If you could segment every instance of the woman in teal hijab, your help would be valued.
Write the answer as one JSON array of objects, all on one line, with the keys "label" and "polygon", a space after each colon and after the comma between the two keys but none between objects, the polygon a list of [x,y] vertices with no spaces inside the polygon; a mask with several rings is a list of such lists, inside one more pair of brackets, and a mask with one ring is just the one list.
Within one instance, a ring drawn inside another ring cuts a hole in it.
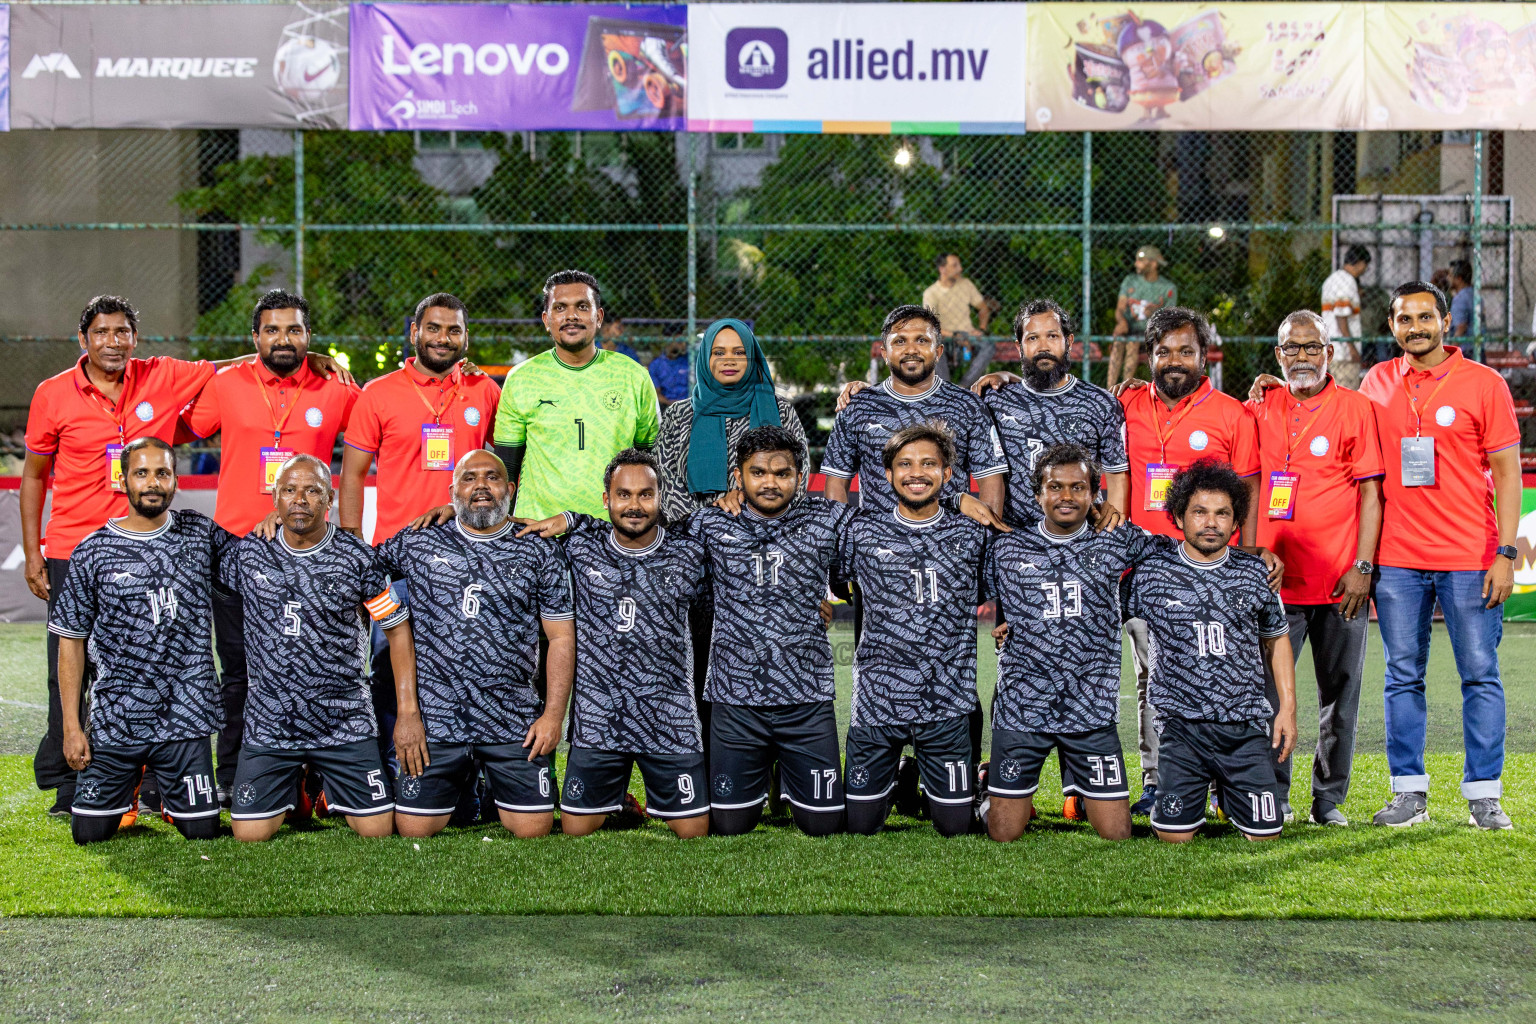
[{"label": "woman in teal hijab", "polygon": [[777,395],[768,363],[749,326],[738,319],[721,319],[710,324],[699,347],[691,398],[671,404],[664,410],[656,452],[663,471],[663,512],[669,520],[681,520],[731,488],[731,472],[735,468],[734,445],[748,429],[765,425],[784,426],[805,445],[805,433],[791,402]]}]

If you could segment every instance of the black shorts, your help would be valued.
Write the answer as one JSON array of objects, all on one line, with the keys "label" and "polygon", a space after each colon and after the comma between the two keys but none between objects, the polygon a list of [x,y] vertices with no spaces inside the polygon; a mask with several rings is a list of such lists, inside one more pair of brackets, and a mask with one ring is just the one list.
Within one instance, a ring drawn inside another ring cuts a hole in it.
[{"label": "black shorts", "polygon": [[663,818],[688,818],[706,814],[710,808],[705,783],[705,763],[703,753],[675,754],[645,754],[602,750],[572,746],[569,752],[560,805],[562,812],[577,814],[604,814],[621,811],[634,764],[638,765],[645,783],[647,814]]},{"label": "black shorts", "polygon": [[760,806],[769,796],[771,763],[779,761],[781,794],[793,805],[807,811],[832,812],[844,810],[840,751],[835,712],[831,701],[779,706],[746,706],[714,702],[710,727],[711,809],[730,810]]},{"label": "black shorts", "polygon": [[1269,724],[1262,722],[1218,723],[1166,717],[1158,720],[1159,779],[1157,800],[1150,819],[1156,829],[1167,832],[1188,832],[1199,828],[1206,820],[1206,799],[1210,781],[1216,782],[1221,807],[1228,818],[1242,833],[1258,836],[1277,835],[1281,830],[1281,796],[1274,772]]},{"label": "black shorts", "polygon": [[555,805],[552,757],[547,755],[528,760],[528,750],[517,743],[497,744],[454,744],[429,742],[428,749],[430,763],[420,776],[400,775],[396,784],[396,813],[424,816],[452,815],[464,786],[477,774],[479,765],[484,766],[492,797],[499,809],[517,813],[552,813]]},{"label": "black shorts", "polygon": [[173,818],[184,820],[217,816],[219,812],[210,741],[205,738],[126,746],[92,746],[90,764],[78,777],[71,813],[95,818],[119,816],[136,807],[136,792],[146,767],[158,782],[165,812]]},{"label": "black shorts", "polygon": [[295,806],[297,792],[305,765],[321,774],[326,801],[331,810],[350,816],[369,816],[393,810],[395,805],[391,795],[388,775],[381,761],[377,741],[371,738],[332,747],[290,750],[246,744],[242,747],[232,791],[231,820],[265,819],[284,814]]},{"label": "black shorts", "polygon": [[894,787],[902,750],[908,742],[913,745],[924,790],[930,802],[944,804],[970,804],[974,793],[973,760],[969,716],[962,715],[937,721],[901,726],[853,726],[849,729],[846,746],[846,798],[850,801],[868,802],[886,799]]},{"label": "black shorts", "polygon": [[1075,794],[1097,800],[1113,800],[1129,797],[1118,732],[1114,725],[1083,733],[1063,734],[1040,733],[993,729],[991,745],[991,762],[987,788],[990,795],[1005,798],[1022,798],[1030,796],[1038,789],[1041,768],[1048,754],[1055,748],[1061,766],[1063,794]]}]

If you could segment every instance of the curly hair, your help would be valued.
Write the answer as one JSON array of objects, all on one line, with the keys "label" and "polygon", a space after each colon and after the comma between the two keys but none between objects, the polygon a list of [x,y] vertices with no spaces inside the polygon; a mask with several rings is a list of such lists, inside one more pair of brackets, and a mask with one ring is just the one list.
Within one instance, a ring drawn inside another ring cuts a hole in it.
[{"label": "curly hair", "polygon": [[791,433],[781,426],[766,425],[748,430],[735,445],[737,466],[743,466],[755,454],[781,452],[790,454],[797,470],[802,470],[806,457],[805,446]]},{"label": "curly hair", "polygon": [[616,472],[623,466],[648,466],[660,480],[659,462],[651,451],[632,447],[619,451],[606,467],[603,478],[605,491],[611,488],[611,481]]},{"label": "curly hair", "polygon": [[1033,473],[1034,490],[1037,495],[1041,492],[1046,472],[1053,467],[1081,464],[1086,468],[1089,479],[1090,491],[1096,495],[1100,487],[1101,477],[1101,467],[1085,448],[1075,443],[1058,443],[1047,448],[1037,457]]},{"label": "curly hair", "polygon": [[1199,459],[1175,476],[1171,482],[1166,497],[1166,511],[1171,522],[1177,526],[1186,513],[1193,497],[1197,492],[1206,491],[1226,493],[1232,505],[1235,524],[1241,525],[1246,519],[1250,499],[1246,484],[1227,462],[1214,458]]}]

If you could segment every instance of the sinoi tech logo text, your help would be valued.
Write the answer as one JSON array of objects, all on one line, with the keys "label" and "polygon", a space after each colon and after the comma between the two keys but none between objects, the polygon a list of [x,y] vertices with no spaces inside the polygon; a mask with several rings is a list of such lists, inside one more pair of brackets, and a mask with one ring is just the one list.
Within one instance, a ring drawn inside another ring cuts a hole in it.
[{"label": "sinoi tech logo text", "polygon": [[[888,81],[980,82],[984,77],[989,55],[987,48],[933,47],[919,51],[911,38],[902,45],[890,47],[869,45],[861,38],[840,38],[810,49],[806,54],[806,76],[815,81]],[[769,90],[783,88],[788,79],[790,57],[788,36],[781,28],[733,28],[726,37],[726,75],[728,86],[739,89]]]}]

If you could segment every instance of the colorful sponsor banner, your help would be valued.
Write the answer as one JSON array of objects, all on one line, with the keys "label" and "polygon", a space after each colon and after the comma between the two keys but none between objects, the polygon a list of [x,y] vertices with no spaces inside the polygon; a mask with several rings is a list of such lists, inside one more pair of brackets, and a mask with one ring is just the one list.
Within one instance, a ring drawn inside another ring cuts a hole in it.
[{"label": "colorful sponsor banner", "polygon": [[1486,129],[1525,130],[1536,128],[1536,3],[1443,4],[1439,3],[1372,3],[1368,15],[1372,28],[1368,41],[1367,128],[1398,130]]},{"label": "colorful sponsor banner", "polygon": [[51,128],[345,127],[347,10],[342,4],[95,5],[16,5],[11,9],[11,118],[16,128]]},{"label": "colorful sponsor banner", "polygon": [[688,41],[686,8],[679,6],[408,4],[353,4],[351,16],[352,63],[349,124],[352,129],[517,130],[681,130],[685,125]]},{"label": "colorful sponsor banner", "polygon": [[1362,61],[1367,5],[1338,3],[1245,3],[1214,5],[1176,3],[1104,4],[1030,4],[1029,121],[1030,130],[1325,130],[1360,127],[1363,118],[1366,70]]},{"label": "colorful sponsor banner", "polygon": [[740,4],[712,3],[689,6],[689,35],[696,53],[688,128],[697,131],[916,133],[1017,133],[1025,130],[1026,5],[983,3]]},{"label": "colorful sponsor banner", "polygon": [[1536,621],[1536,490],[1527,486],[1522,492],[1522,513],[1517,532],[1516,544],[1519,551],[1514,574],[1514,592],[1504,607],[1504,620]]},{"label": "colorful sponsor banner", "polygon": [[10,127],[9,114],[9,5],[0,4],[0,131],[8,131]]}]

